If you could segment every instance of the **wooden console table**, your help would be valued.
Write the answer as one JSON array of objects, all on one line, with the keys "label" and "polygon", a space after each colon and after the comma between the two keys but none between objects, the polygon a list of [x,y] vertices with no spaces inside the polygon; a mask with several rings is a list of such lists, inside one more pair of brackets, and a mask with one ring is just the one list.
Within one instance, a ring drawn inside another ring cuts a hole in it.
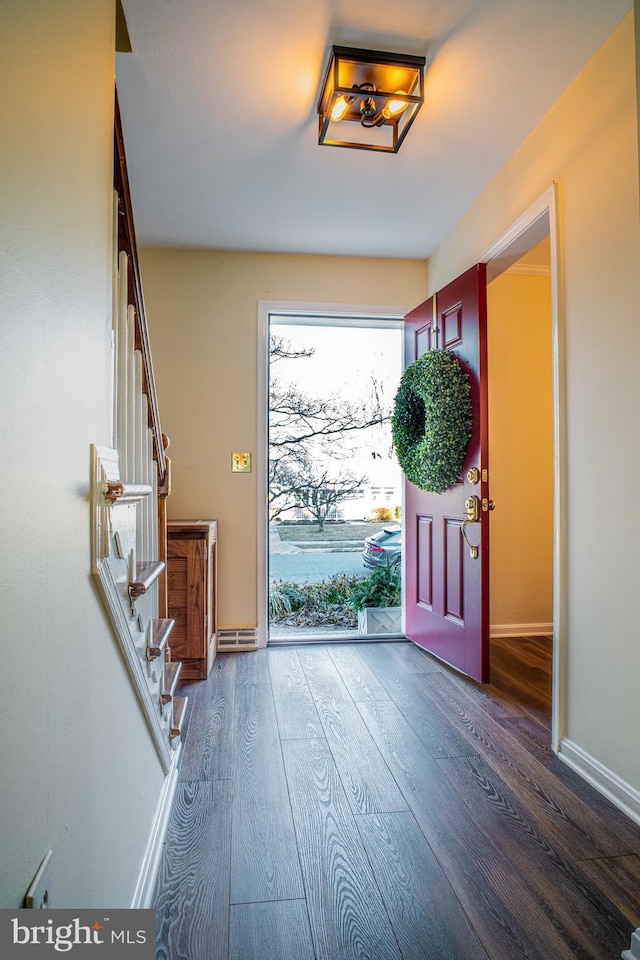
[{"label": "wooden console table", "polygon": [[167,522],[167,582],[168,616],[174,619],[175,623],[170,642],[172,659],[183,661],[181,679],[207,679],[216,652],[217,632],[217,521],[207,520]]}]

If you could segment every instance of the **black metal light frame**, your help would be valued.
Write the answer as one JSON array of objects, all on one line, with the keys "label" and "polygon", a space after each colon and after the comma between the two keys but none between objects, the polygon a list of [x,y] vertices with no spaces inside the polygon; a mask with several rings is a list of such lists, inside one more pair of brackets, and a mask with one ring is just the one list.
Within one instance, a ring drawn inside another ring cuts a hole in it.
[{"label": "black metal light frame", "polygon": [[[319,128],[318,144],[381,152],[397,153],[424,101],[424,70],[426,59],[422,56],[375,51],[351,47],[333,46],[318,102]],[[336,121],[331,119],[332,108],[341,97],[348,101],[349,107],[343,119]],[[403,102],[407,105],[397,116],[384,119],[383,110],[390,101]],[[361,139],[348,139],[348,130],[355,121],[370,132],[371,143],[364,139],[369,135],[360,133]]]}]

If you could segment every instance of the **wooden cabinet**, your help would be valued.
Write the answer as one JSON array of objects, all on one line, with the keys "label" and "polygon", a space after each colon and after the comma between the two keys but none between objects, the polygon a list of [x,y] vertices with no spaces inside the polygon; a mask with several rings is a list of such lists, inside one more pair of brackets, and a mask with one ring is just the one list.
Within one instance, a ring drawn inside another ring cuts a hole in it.
[{"label": "wooden cabinet", "polygon": [[217,608],[216,586],[217,582],[217,521],[169,521],[167,525],[167,584],[168,616],[176,621],[170,640],[172,659],[183,661],[181,679],[206,679],[216,654]]}]

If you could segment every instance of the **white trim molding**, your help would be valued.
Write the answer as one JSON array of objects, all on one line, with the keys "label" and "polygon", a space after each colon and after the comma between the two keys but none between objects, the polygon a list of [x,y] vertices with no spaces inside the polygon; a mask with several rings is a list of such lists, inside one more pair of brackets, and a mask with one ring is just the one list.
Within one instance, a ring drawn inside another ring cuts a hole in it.
[{"label": "white trim molding", "polygon": [[[169,772],[172,765],[172,750],[177,744],[171,740],[171,708],[167,710],[161,699],[164,661],[150,662],[147,652],[151,622],[155,614],[155,596],[150,592],[139,598],[135,606],[129,593],[129,585],[136,572],[138,498],[130,500],[125,496],[111,503],[105,493],[107,483],[120,483],[119,458],[116,450],[93,444],[91,450],[91,564],[111,619],[112,626],[165,772]],[[143,497],[151,492],[152,488],[140,487]]]},{"label": "white trim molding", "polygon": [[337,324],[374,326],[377,321],[401,321],[413,307],[294,301],[279,301],[259,300],[258,304],[257,349],[258,362],[257,381],[257,441],[256,464],[257,516],[257,647],[266,647],[268,636],[268,434],[267,428],[269,368],[268,337],[270,317],[277,317],[282,322],[289,318],[291,323],[308,321],[310,317],[318,322],[325,321]]},{"label": "white trim molding", "polygon": [[547,623],[529,623],[507,624],[490,624],[490,638],[521,638],[532,637],[553,636],[553,622]]},{"label": "white trim molding", "polygon": [[551,276],[551,267],[543,264],[530,264],[518,262],[507,269],[505,272],[511,275],[538,276],[549,277]]},{"label": "white trim molding", "polygon": [[151,908],[153,904],[153,895],[165,838],[178,779],[178,761],[181,751],[181,745],[173,753],[172,768],[164,780],[161,792],[156,805],[152,826],[131,905],[131,909],[144,909]]},{"label": "white trim molding", "polygon": [[580,747],[566,738],[562,738],[560,746],[559,755],[562,760],[636,823],[640,825],[640,792],[627,783]]},{"label": "white trim molding", "polygon": [[506,270],[526,252],[548,235],[550,242],[554,439],[554,535],[553,558],[553,676],[552,699],[552,746],[555,751],[559,751],[561,740],[567,731],[568,643],[567,585],[568,581],[567,516],[568,512],[566,423],[567,415],[564,306],[557,184],[553,183],[484,253],[478,260],[486,263],[488,280],[496,277]]},{"label": "white trim molding", "polygon": [[622,952],[622,960],[640,960],[640,928],[631,934],[631,939],[630,950]]}]

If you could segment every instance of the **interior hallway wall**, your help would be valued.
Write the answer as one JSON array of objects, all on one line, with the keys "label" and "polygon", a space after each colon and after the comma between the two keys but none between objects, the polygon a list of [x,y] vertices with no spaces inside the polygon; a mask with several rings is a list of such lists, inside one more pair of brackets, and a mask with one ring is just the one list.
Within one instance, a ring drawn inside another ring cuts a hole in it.
[{"label": "interior hallway wall", "polygon": [[114,0],[4,0],[0,5],[1,125],[2,131],[0,253],[0,466],[3,509],[0,560],[2,655],[0,702],[2,706],[2,775],[0,779],[0,908],[18,908],[47,850],[53,850],[53,907],[130,907],[164,774],[90,573],[89,444],[111,444],[111,323]]},{"label": "interior hallway wall", "polygon": [[640,405],[640,380],[636,366],[640,350],[640,236],[638,158],[638,122],[633,15],[629,14],[456,226],[429,262],[429,290],[438,290],[474,262],[555,182],[558,186],[563,320],[566,345],[567,454],[566,477],[568,503],[567,566],[568,688],[566,738],[580,750],[593,772],[625,795],[640,815],[640,756],[637,749],[637,679],[640,674],[637,609],[640,557],[630,501],[630,478],[640,475],[640,442],[630,420]]},{"label": "interior hallway wall", "polygon": [[[637,103],[638,129],[638,149],[640,158],[640,0],[634,0],[635,41],[636,77]],[[639,178],[640,176],[640,163],[639,165]]]},{"label": "interior hallway wall", "polygon": [[219,520],[219,626],[257,625],[257,565],[256,474],[231,474],[232,451],[257,451],[257,317],[259,300],[393,305],[413,307],[424,299],[426,271],[423,261],[412,261],[194,250],[154,250],[141,250],[141,263],[163,427],[171,439],[173,489],[169,502],[170,518],[210,518]]}]

